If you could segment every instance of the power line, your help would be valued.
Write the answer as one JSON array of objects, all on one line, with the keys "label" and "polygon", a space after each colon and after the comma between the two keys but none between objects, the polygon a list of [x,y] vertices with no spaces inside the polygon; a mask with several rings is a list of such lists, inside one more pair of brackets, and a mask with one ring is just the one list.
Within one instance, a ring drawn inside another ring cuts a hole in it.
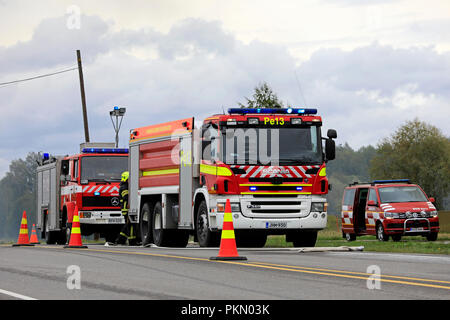
[{"label": "power line", "polygon": [[0,83],[0,88],[10,85],[22,82],[29,81],[42,78],[51,76],[67,72],[75,70],[79,69],[77,68],[79,67],[75,67],[73,68],[67,69],[51,73],[41,75],[23,79],[6,82]]}]

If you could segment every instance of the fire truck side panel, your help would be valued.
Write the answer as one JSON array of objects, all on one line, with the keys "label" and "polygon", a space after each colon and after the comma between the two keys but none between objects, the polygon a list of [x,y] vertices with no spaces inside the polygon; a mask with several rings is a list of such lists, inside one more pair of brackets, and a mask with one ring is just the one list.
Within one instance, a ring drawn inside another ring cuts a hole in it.
[{"label": "fire truck side panel", "polygon": [[140,204],[140,196],[138,196],[139,184],[139,145],[134,145],[129,147],[129,156],[128,160],[129,176],[129,214],[131,221],[137,222],[138,218],[137,216],[139,212]]},{"label": "fire truck side panel", "polygon": [[60,161],[57,161],[37,168],[37,208],[36,212],[37,216],[37,228],[42,230],[45,229],[45,217],[47,217],[49,224],[49,231],[55,231],[60,230],[59,220],[60,216],[60,165]]},{"label": "fire truck side panel", "polygon": [[180,183],[179,181],[180,187],[179,193],[180,199],[178,221],[177,220],[179,228],[191,228],[192,224],[192,218],[191,214],[192,210],[193,184],[193,151],[192,134],[188,134],[180,137]]}]

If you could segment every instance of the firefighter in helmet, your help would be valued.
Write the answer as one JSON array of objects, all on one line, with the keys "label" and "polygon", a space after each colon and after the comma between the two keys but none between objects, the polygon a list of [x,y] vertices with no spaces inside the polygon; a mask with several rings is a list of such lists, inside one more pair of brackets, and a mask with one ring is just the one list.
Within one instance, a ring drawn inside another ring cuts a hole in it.
[{"label": "firefighter in helmet", "polygon": [[136,245],[136,238],[134,228],[130,220],[128,213],[128,193],[129,195],[128,185],[129,171],[124,171],[121,176],[121,180],[119,190],[119,195],[121,210],[123,216],[125,220],[125,224],[117,238],[115,244],[125,244],[127,240],[129,245]]}]

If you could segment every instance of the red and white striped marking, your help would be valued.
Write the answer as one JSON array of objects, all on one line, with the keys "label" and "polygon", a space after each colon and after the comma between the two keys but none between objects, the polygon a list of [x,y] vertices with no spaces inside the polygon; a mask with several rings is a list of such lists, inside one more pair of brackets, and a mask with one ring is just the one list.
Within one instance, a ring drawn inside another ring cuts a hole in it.
[{"label": "red and white striped marking", "polygon": [[97,192],[104,193],[109,193],[119,192],[119,187],[115,186],[103,186],[105,185],[99,186],[95,186],[89,185],[84,187],[83,186],[82,192],[85,193],[93,193]]},{"label": "red and white striped marking", "polygon": [[306,174],[307,169],[320,168],[320,165],[308,166],[260,166],[238,165],[231,165],[231,168],[237,168],[242,169],[247,172],[243,174],[237,174],[238,177],[243,178],[262,178],[266,177],[270,178],[272,177],[295,178],[310,178],[314,175],[310,174]]}]

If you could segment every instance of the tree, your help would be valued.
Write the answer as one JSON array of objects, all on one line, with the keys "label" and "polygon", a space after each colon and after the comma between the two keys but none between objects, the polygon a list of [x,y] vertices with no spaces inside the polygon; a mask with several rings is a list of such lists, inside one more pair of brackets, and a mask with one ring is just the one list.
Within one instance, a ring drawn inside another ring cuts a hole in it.
[{"label": "tree", "polygon": [[29,153],[24,161],[23,159],[14,160],[10,163],[9,169],[4,178],[0,180],[0,239],[11,238],[16,237],[20,226],[22,212],[25,210],[27,214],[28,225],[35,223],[35,182],[37,163],[39,157],[37,153]]},{"label": "tree", "polygon": [[283,103],[279,100],[277,96],[265,81],[254,88],[255,92],[252,97],[254,98],[252,99],[245,97],[246,101],[247,99],[246,105],[238,102],[238,105],[242,108],[283,108]]},{"label": "tree", "polygon": [[448,193],[450,185],[450,140],[442,134],[440,130],[433,126],[415,119],[407,122],[396,131],[391,137],[383,139],[381,143],[377,146],[377,152],[371,163],[370,170],[370,174],[373,179],[392,179],[409,178],[411,182],[419,184],[429,196],[435,197],[436,201],[436,205],[439,209]]}]

